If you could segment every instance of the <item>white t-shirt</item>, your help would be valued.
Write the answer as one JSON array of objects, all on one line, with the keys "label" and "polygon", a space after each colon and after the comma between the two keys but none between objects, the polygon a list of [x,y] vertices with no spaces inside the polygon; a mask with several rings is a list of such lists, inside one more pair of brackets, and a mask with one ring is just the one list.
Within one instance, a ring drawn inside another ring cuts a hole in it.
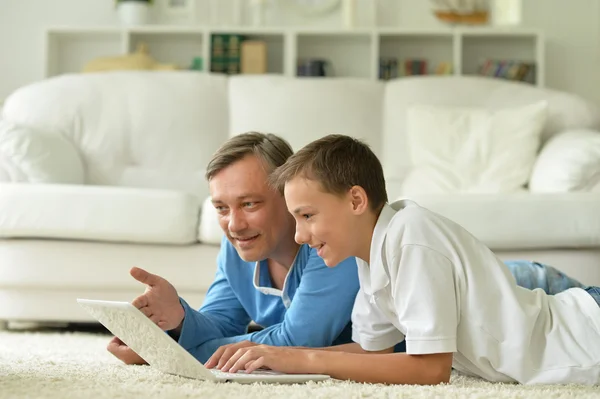
[{"label": "white t-shirt", "polygon": [[579,288],[573,288],[551,297],[539,288],[532,291],[518,286],[506,266],[484,245],[459,225],[408,200],[384,206],[374,231],[369,264],[357,258],[361,286],[352,314],[353,338],[364,350],[375,351],[391,347],[405,339],[408,354],[454,353],[452,366],[457,370],[493,381],[529,383],[571,383],[600,384],[600,307],[588,293]]}]

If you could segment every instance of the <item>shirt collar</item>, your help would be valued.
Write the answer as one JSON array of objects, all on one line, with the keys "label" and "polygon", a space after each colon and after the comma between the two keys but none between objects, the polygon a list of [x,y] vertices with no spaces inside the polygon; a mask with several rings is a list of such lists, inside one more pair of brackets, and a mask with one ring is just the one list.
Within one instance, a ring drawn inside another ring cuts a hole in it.
[{"label": "shirt collar", "polygon": [[363,290],[367,295],[371,295],[387,286],[390,282],[387,270],[387,259],[384,258],[385,255],[384,246],[389,224],[397,211],[389,205],[385,204],[379,216],[373,232],[371,243],[370,256],[369,263],[357,262],[363,266],[359,270],[361,278],[361,283]]},{"label": "shirt collar", "polygon": [[268,270],[267,260],[259,261],[255,263],[254,276],[254,282],[253,282],[255,289],[263,294],[267,295],[271,295],[281,297],[285,307],[289,308],[291,301],[288,294],[288,281],[294,267],[298,259],[299,254],[302,247],[300,247],[297,252],[294,259],[292,264],[287,273],[282,290],[273,287],[261,286],[260,281],[261,263],[265,263],[265,267]]}]

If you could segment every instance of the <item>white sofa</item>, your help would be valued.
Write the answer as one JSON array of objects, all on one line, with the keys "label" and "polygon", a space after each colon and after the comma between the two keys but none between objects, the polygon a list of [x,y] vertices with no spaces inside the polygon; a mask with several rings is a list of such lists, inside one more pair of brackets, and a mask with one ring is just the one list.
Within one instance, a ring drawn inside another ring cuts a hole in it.
[{"label": "white sofa", "polygon": [[[365,139],[380,157],[385,169],[390,201],[401,196],[402,183],[411,166],[406,137],[406,113],[411,104],[456,105],[498,109],[547,100],[549,113],[543,129],[543,144],[556,135],[583,134],[576,149],[558,143],[553,153],[578,154],[582,141],[600,138],[600,113],[594,106],[573,95],[517,83],[474,77],[420,77],[400,79],[386,83],[351,79],[287,78],[279,76],[223,76],[185,72],[117,72],[100,74],[67,75],[31,84],[14,92],[5,102],[0,123],[0,224],[0,321],[91,321],[74,301],[80,297],[129,301],[144,290],[127,272],[134,264],[166,277],[193,306],[199,306],[213,278],[221,234],[212,208],[205,201],[209,193],[203,170],[216,148],[231,135],[252,130],[275,133],[287,138],[295,149],[328,133],[343,133]],[[600,168],[591,164],[577,169],[589,184],[552,185],[557,172],[539,179],[539,189],[503,193],[450,193],[414,196],[419,202],[463,224],[502,257],[548,261],[590,284],[600,284],[600,187],[590,183]],[[536,164],[532,175],[565,168],[551,164],[557,155]]]}]

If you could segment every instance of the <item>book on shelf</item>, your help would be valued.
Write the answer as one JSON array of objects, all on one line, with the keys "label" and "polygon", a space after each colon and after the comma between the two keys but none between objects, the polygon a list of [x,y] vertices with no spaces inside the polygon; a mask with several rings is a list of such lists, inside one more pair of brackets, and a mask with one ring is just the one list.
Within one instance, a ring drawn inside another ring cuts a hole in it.
[{"label": "book on shelf", "polygon": [[[379,79],[384,80],[394,79],[400,76],[423,75],[429,74],[428,69],[428,61],[423,59],[407,59],[401,65],[396,57],[381,57],[379,64]],[[434,73],[438,75],[448,75],[453,73],[452,62],[440,62],[435,68]]]},{"label": "book on shelf", "polygon": [[211,39],[211,50],[210,71],[212,72],[230,74],[239,74],[241,71],[241,45],[245,38],[243,35],[231,34],[212,34]]},{"label": "book on shelf", "polygon": [[515,60],[505,60],[485,59],[480,65],[478,72],[479,75],[491,77],[495,77],[505,79],[525,82],[534,84],[536,75],[536,64],[531,62],[526,62]]}]

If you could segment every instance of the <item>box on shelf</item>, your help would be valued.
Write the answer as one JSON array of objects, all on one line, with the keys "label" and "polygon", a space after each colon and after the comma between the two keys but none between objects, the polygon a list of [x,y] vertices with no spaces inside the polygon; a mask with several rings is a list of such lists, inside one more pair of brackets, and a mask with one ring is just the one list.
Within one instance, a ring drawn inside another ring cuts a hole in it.
[{"label": "box on shelf", "polygon": [[263,74],[267,72],[267,47],[266,42],[258,40],[244,40],[241,45],[241,74]]}]

